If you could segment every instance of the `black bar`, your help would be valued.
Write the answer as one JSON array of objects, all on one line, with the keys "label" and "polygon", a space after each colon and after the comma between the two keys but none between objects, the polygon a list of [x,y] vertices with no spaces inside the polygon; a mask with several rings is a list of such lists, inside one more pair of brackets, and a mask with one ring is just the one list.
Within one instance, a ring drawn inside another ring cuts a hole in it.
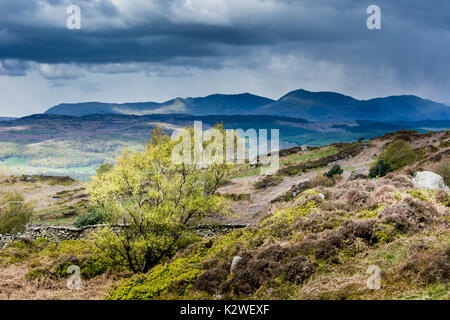
[{"label": "black bar", "polygon": [[129,320],[142,319],[146,320],[159,319],[167,320],[176,319],[293,319],[320,319],[324,317],[341,317],[358,319],[375,316],[383,318],[394,313],[391,311],[398,312],[403,316],[413,315],[432,307],[433,313],[437,315],[440,310],[445,315],[450,305],[448,301],[0,301],[0,313],[11,311],[14,314],[19,314],[23,311],[32,311],[35,315],[39,314],[60,319],[70,316],[83,319],[96,317]]}]

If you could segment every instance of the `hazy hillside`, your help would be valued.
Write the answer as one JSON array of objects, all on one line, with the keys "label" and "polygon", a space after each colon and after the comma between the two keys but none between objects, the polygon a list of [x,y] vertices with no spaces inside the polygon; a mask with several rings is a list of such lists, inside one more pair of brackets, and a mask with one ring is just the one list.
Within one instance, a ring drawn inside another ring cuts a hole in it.
[{"label": "hazy hillside", "polygon": [[83,116],[93,114],[114,114],[137,115],[164,114],[192,114],[196,115],[235,114],[247,114],[266,104],[274,102],[274,100],[245,93],[234,95],[224,95],[218,94],[200,98],[176,98],[163,103],[150,102],[136,103],[113,104],[93,102],[70,104],[61,104],[51,108],[44,113],[48,114],[53,114],[77,116]]},{"label": "hazy hillside", "polygon": [[0,121],[8,121],[13,120],[16,118],[8,117],[0,117]]},{"label": "hazy hillside", "polygon": [[423,99],[416,96],[394,96],[383,98],[379,98],[368,100],[358,100],[348,96],[332,92],[311,92],[303,90],[297,90],[288,94],[277,101],[262,107],[254,112],[258,114],[282,114],[286,116],[303,118],[312,121],[345,121],[362,120],[385,121],[413,121],[450,119],[450,107],[446,105]]},{"label": "hazy hillside", "polygon": [[113,104],[94,102],[71,104],[61,104],[47,110],[45,114],[52,114],[78,116],[83,116],[93,114],[114,114],[137,115],[164,114],[190,114],[198,116],[205,115],[246,115],[250,114],[265,115],[280,115],[305,119],[311,121],[327,122],[332,121],[350,121],[361,120],[384,121],[409,121],[442,120],[450,119],[450,106],[413,96],[395,96],[365,100],[358,100],[352,97],[333,92],[312,92],[304,90],[298,90],[289,93],[277,101],[249,94],[225,95],[217,94],[202,98],[178,98],[162,103],[149,102],[137,103]]}]

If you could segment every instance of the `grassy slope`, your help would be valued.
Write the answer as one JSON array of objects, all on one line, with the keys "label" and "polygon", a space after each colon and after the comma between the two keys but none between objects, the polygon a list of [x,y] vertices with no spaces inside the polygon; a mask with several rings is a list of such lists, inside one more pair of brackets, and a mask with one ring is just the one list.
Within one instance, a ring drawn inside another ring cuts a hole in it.
[{"label": "grassy slope", "polygon": [[[317,187],[303,193],[288,203],[278,204],[255,226],[196,244],[181,252],[169,263],[157,266],[148,275],[135,277],[124,282],[107,297],[111,299],[330,299],[449,299],[450,245],[450,227],[449,194],[444,192],[429,192],[416,190],[405,175],[396,173],[379,180],[363,180],[349,181],[345,179],[330,187]],[[381,269],[382,290],[371,290],[367,288],[367,267],[375,265]],[[439,136],[427,135],[421,136],[412,144],[422,148],[424,143],[438,145],[449,138],[448,134]],[[371,143],[386,144],[401,135],[384,137]],[[234,256],[243,257],[234,272],[229,271]],[[421,159],[415,166],[431,167],[438,164]],[[305,154],[287,157],[304,159]],[[448,163],[448,156],[437,161]],[[407,133],[406,138],[416,139]]]},{"label": "grassy slope", "polygon": [[0,174],[0,192],[6,192],[11,190],[15,190],[23,195],[26,201],[31,203],[34,208],[34,212],[31,223],[71,226],[79,216],[87,213],[91,208],[85,193],[85,183],[65,178],[57,177],[53,178],[49,177],[34,176],[33,181],[24,181],[19,177],[11,178]]},{"label": "grassy slope", "polygon": [[[306,193],[289,206],[279,210],[262,221],[258,226],[200,243],[180,253],[170,263],[156,267],[148,275],[136,277],[126,281],[109,295],[109,299],[213,299],[218,298],[237,299],[379,299],[450,298],[448,281],[450,245],[448,209],[431,194],[428,201],[412,199],[406,190],[398,194],[385,194],[385,198],[402,205],[410,201],[415,205],[426,207],[431,203],[436,207],[436,219],[431,219],[422,227],[414,217],[406,230],[399,224],[386,220],[382,214],[384,205],[351,205],[347,207],[345,202],[341,202],[341,209],[333,206],[339,201],[333,196],[323,202],[314,192]],[[365,286],[368,277],[365,273],[369,265],[378,265],[382,271],[382,290],[370,290]],[[236,254],[243,258],[233,273],[229,272],[232,259]],[[379,188],[383,189],[389,186],[388,181],[381,181]],[[354,193],[344,192],[344,198],[354,197]],[[332,190],[320,190],[326,193]]]}]

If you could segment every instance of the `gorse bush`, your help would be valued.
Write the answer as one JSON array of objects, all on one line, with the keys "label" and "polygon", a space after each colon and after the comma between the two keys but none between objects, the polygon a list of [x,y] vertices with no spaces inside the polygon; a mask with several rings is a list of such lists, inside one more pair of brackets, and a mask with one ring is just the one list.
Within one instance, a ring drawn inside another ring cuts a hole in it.
[{"label": "gorse bush", "polygon": [[76,228],[80,228],[93,225],[103,224],[106,220],[106,216],[99,210],[94,210],[92,211],[91,211],[87,214],[78,218],[75,223]]},{"label": "gorse bush", "polygon": [[381,155],[380,154],[379,160],[383,160],[389,163],[393,171],[400,169],[417,161],[417,155],[410,145],[405,140],[400,139],[395,141],[388,145]]},{"label": "gorse bush", "polygon": [[[188,225],[193,219],[200,219],[208,213],[218,213],[224,211],[226,202],[223,196],[216,194],[216,190],[231,176],[231,165],[218,163],[202,169],[195,164],[181,163],[176,165],[172,160],[172,154],[179,141],[174,141],[157,128],[152,134],[152,139],[144,152],[124,153],[112,169],[94,178],[88,190],[92,200],[98,204],[105,215],[109,225],[128,224],[120,233],[116,233],[109,227],[98,233],[97,244],[115,264],[125,266],[135,273],[145,273],[162,260],[170,257],[182,246],[186,245],[186,238],[191,237]],[[193,135],[192,128],[189,133]]]},{"label": "gorse bush", "polygon": [[334,165],[329,171],[324,174],[324,176],[329,178],[331,179],[336,175],[342,175],[344,171],[343,170],[340,165]]},{"label": "gorse bush", "polygon": [[33,210],[31,205],[24,202],[23,196],[17,193],[13,192],[8,192],[6,193],[0,193],[0,234],[13,234],[24,231],[27,224],[31,219]]},{"label": "gorse bush", "polygon": [[393,171],[391,166],[390,163],[384,160],[380,160],[371,168],[370,168],[368,177],[371,179],[373,179],[379,177],[383,177],[390,172],[392,172]]}]

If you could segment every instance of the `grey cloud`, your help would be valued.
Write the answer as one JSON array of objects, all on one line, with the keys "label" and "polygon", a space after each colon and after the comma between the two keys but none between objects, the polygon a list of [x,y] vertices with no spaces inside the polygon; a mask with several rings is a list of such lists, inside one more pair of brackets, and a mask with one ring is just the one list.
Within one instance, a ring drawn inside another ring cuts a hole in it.
[{"label": "grey cloud", "polygon": [[[291,55],[302,55],[314,63],[327,62],[342,66],[349,78],[371,78],[351,74],[354,70],[363,69],[375,75],[389,73],[391,80],[416,86],[422,84],[450,91],[449,69],[450,63],[450,4],[448,0],[436,0],[429,2],[418,0],[377,0],[376,4],[382,8],[382,30],[370,31],[365,27],[367,2],[356,0],[272,0],[221,1],[217,0],[191,1],[192,8],[183,0],[136,1],[133,7],[129,1],[85,0],[74,1],[82,8],[83,29],[78,31],[66,30],[64,22],[67,16],[65,9],[72,1],[58,0],[46,1],[49,11],[58,13],[55,21],[50,21],[37,0],[1,0],[0,11],[8,13],[0,19],[0,31],[6,35],[0,38],[0,59],[34,63],[54,65],[75,65],[87,72],[114,74],[138,72],[159,76],[190,74],[189,68],[212,69],[243,66],[256,69],[264,68],[265,56],[284,57]],[[3,74],[23,75],[28,68],[18,66],[0,69]],[[80,76],[66,71],[42,75],[47,78],[76,78]],[[27,19],[17,19],[21,16],[33,18]],[[368,81],[365,86],[374,85]]]},{"label": "grey cloud", "polygon": [[85,76],[84,75],[83,71],[78,67],[74,65],[57,64],[53,65],[47,64],[41,64],[37,66],[37,70],[41,76],[48,80],[71,80],[78,79]]},{"label": "grey cloud", "polygon": [[11,59],[6,59],[4,60],[0,60],[0,75],[13,76],[22,76],[26,75],[27,72],[30,66],[31,65],[27,62]]}]

